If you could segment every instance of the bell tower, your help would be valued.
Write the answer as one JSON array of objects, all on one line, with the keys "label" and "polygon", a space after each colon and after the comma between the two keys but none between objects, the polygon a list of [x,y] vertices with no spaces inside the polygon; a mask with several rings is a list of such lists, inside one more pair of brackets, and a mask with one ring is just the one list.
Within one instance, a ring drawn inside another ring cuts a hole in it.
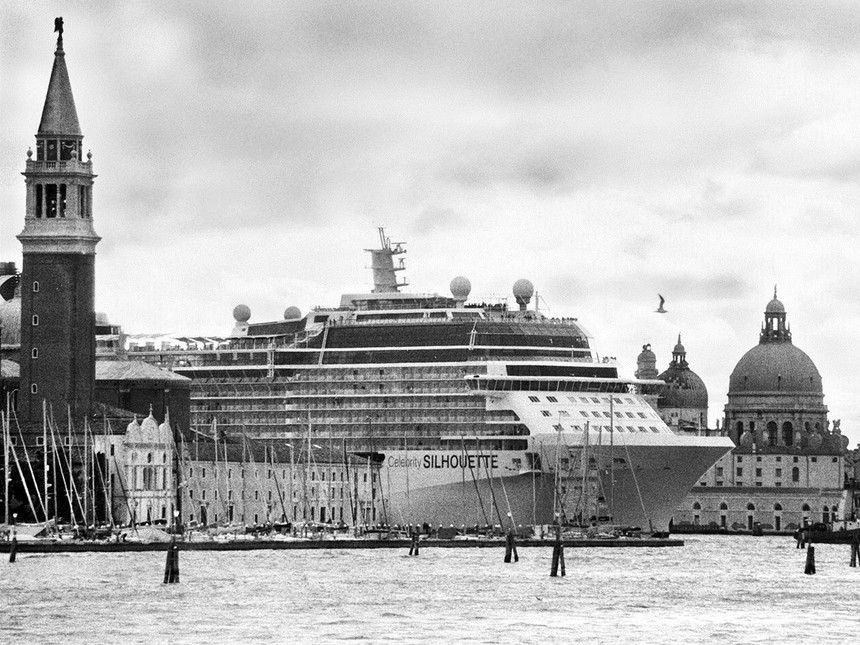
[{"label": "bell tower", "polygon": [[25,172],[26,208],[24,230],[17,236],[22,245],[23,261],[21,284],[21,365],[18,415],[24,421],[41,421],[43,400],[47,401],[58,419],[64,419],[68,405],[75,419],[88,415],[92,406],[95,369],[95,338],[94,285],[95,247],[100,239],[94,230],[92,216],[92,187],[94,179],[90,152],[82,159],[82,133],[79,124],[65,60],[62,17],[55,20],[55,31],[59,32],[51,76],[36,138],[36,154],[28,150]]}]

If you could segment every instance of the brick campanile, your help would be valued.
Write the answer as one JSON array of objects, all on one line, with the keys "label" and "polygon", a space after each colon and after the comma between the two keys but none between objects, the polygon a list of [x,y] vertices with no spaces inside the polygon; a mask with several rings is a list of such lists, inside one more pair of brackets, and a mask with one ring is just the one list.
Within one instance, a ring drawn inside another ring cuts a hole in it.
[{"label": "brick campanile", "polygon": [[68,405],[75,419],[89,415],[92,406],[95,374],[95,314],[94,309],[95,247],[100,239],[94,231],[92,217],[92,187],[94,179],[90,154],[82,160],[82,138],[63,51],[62,18],[57,18],[55,26],[59,34],[52,71],[36,140],[36,156],[28,149],[25,173],[26,193],[25,227],[18,237],[23,246],[20,375],[18,414],[23,421],[41,421],[43,399],[51,407],[58,422],[65,419]]}]

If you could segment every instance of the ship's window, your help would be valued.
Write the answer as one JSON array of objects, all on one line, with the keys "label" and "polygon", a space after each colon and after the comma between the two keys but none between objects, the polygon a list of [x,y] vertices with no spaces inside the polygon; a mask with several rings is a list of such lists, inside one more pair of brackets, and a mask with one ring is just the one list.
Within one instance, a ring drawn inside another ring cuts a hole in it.
[{"label": "ship's window", "polygon": [[556,424],[552,426],[555,430],[560,432],[563,431],[563,426],[560,424]]},{"label": "ship's window", "polygon": [[531,402],[539,402],[539,398],[536,396],[530,396],[528,397]]},{"label": "ship's window", "polygon": [[617,411],[614,413],[616,418],[624,418],[623,414],[621,412],[617,412]]},{"label": "ship's window", "polygon": [[595,397],[591,397],[591,401],[594,403],[600,403],[600,399]]},{"label": "ship's window", "polygon": [[629,412],[626,412],[627,417],[631,418],[635,418],[635,415],[631,412],[627,411]]},{"label": "ship's window", "polygon": [[588,413],[586,411],[582,410],[580,410],[580,414],[584,417],[588,417]]},{"label": "ship's window", "polygon": [[32,285],[32,290],[35,294],[35,292],[39,292],[40,288],[40,284],[38,281],[34,281]]},{"label": "ship's window", "polygon": [[32,317],[32,325],[34,326],[38,326],[39,324],[39,316],[34,314]]},{"label": "ship's window", "polygon": [[556,403],[558,402],[556,397],[552,396],[548,396],[547,399],[548,402]]},{"label": "ship's window", "polygon": [[38,359],[38,348],[33,347],[31,351],[31,358],[36,359]]},{"label": "ship's window", "polygon": [[651,426],[651,431],[655,433],[659,433],[661,431],[656,427]]},{"label": "ship's window", "polygon": [[592,416],[595,417],[600,417],[600,413],[597,411],[592,411]]},{"label": "ship's window", "polygon": [[620,398],[616,397],[613,397],[613,399],[614,403],[619,404],[623,404],[623,402]]},{"label": "ship's window", "polygon": [[647,429],[645,427],[641,426],[638,427],[638,428],[640,432],[647,432]]},{"label": "ship's window", "polygon": [[646,414],[642,412],[638,412],[639,417],[645,419],[643,418],[647,418]]},{"label": "ship's window", "polygon": [[607,411],[603,411],[603,413],[604,417],[609,418],[611,417],[610,413]]},{"label": "ship's window", "polygon": [[630,432],[635,432],[635,428],[632,426],[627,426],[627,430]]}]

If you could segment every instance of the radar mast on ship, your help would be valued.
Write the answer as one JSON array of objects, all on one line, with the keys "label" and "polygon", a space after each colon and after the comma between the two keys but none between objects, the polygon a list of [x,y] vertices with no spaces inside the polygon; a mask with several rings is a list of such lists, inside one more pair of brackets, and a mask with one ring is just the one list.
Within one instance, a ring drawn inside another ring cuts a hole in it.
[{"label": "radar mast on ship", "polygon": [[371,268],[373,273],[374,287],[371,293],[394,293],[399,292],[400,288],[408,285],[407,281],[398,282],[396,273],[405,269],[404,258],[399,258],[397,266],[394,265],[394,256],[406,253],[403,242],[392,243],[390,238],[386,236],[383,227],[379,227],[380,249],[366,249],[372,256]]}]

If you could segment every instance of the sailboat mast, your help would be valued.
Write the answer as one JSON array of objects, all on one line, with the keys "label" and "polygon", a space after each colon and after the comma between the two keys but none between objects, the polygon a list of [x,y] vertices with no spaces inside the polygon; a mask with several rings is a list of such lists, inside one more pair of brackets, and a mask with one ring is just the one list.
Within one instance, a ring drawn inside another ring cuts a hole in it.
[{"label": "sailboat mast", "polygon": [[2,423],[3,429],[4,451],[4,522],[7,526],[10,521],[9,490],[10,482],[10,474],[9,470],[10,466],[9,455],[10,442],[9,435],[9,397],[7,394],[6,401],[6,411],[3,416]]},{"label": "sailboat mast", "polygon": [[47,427],[47,404],[43,398],[43,431],[42,435],[43,469],[43,487],[45,503],[45,514],[46,524],[49,520],[50,514],[50,502],[48,484],[48,476]]}]

